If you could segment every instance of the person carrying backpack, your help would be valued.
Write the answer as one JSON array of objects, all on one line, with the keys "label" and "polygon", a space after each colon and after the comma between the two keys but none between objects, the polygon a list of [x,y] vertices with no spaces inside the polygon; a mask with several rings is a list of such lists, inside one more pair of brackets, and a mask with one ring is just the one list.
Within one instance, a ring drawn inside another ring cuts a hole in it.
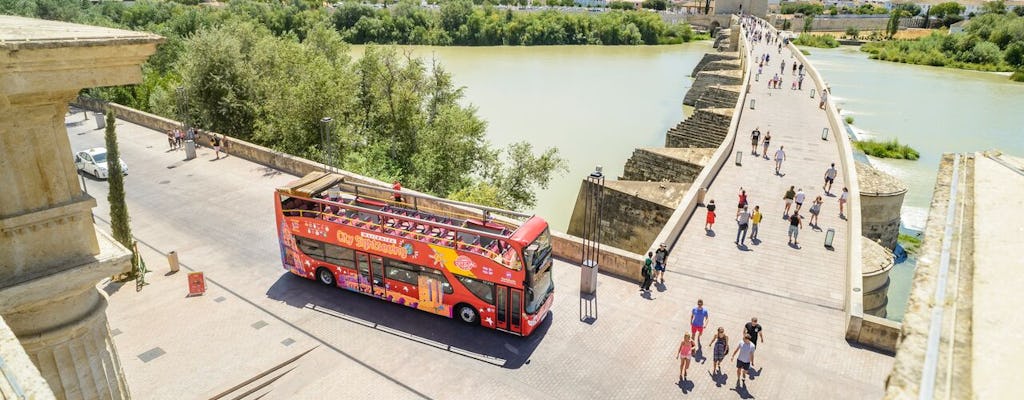
[{"label": "person carrying backpack", "polygon": [[653,281],[653,267],[652,269],[653,261],[652,259],[653,253],[649,252],[644,262],[644,264],[641,270],[643,281],[640,286],[640,289],[644,291],[650,291],[650,286]]}]

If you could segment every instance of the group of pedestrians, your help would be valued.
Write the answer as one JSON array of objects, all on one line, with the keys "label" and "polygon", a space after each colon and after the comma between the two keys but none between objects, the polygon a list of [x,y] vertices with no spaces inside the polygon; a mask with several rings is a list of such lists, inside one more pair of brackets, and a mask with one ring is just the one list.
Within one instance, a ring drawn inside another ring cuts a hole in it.
[{"label": "group of pedestrians", "polygon": [[669,252],[665,243],[662,243],[657,250],[648,253],[641,271],[643,280],[640,286],[641,291],[646,292],[650,292],[650,285],[657,280],[660,284],[664,284],[664,273],[666,269],[666,263]]},{"label": "group of pedestrians", "polygon": [[[732,349],[724,327],[718,326],[711,340],[707,345],[712,351],[712,367],[709,372],[715,377],[724,375],[721,368],[722,362],[733,348],[729,361],[736,360],[736,386],[745,386],[750,369],[754,367],[754,356],[758,341],[764,344],[763,328],[758,322],[757,318],[753,317],[750,322],[745,324],[740,335],[741,339]],[[697,306],[692,309],[690,315],[690,330],[685,333],[676,353],[676,358],[680,361],[679,378],[680,383],[688,381],[688,370],[693,360],[701,361],[702,337],[705,328],[710,323],[710,314],[702,299],[697,299]]]},{"label": "group of pedestrians", "polygon": [[[166,131],[170,150],[183,150],[185,141],[193,141],[198,147],[198,143],[195,128],[190,128],[184,131],[178,128],[170,129]],[[215,159],[219,159],[222,148],[226,147],[227,139],[224,135],[211,134],[210,139],[210,145],[215,151]]]}]

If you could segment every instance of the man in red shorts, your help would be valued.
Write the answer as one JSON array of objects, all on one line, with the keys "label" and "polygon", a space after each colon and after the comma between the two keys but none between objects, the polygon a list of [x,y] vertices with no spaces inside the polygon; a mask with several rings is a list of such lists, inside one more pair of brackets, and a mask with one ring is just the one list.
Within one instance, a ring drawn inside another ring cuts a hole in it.
[{"label": "man in red shorts", "polygon": [[705,326],[709,319],[708,310],[704,308],[702,299],[698,299],[697,306],[691,310],[691,333],[696,339],[699,344]]}]

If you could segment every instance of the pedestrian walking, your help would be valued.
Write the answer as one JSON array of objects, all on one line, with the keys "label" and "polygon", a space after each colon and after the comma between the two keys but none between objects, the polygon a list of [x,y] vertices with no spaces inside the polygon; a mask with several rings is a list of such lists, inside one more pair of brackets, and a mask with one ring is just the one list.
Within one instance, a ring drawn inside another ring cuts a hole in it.
[{"label": "pedestrian walking", "polygon": [[809,220],[809,226],[816,228],[818,228],[818,215],[819,215],[822,203],[823,203],[822,196],[818,195],[813,202],[809,210],[811,216]]},{"label": "pedestrian walking", "polygon": [[799,65],[798,71],[799,69],[799,74],[803,74],[804,65],[801,62]]},{"label": "pedestrian walking", "polygon": [[762,145],[763,145],[763,149],[762,154],[764,159],[769,159],[768,151],[770,142],[771,140],[771,136],[770,131],[767,131],[764,137]]},{"label": "pedestrian walking", "polygon": [[404,202],[403,198],[401,194],[402,186],[398,180],[394,180],[392,188],[394,192],[392,194],[394,202],[398,203],[402,203]]},{"label": "pedestrian walking", "polygon": [[820,97],[819,108],[824,110],[827,103],[827,99],[829,92],[827,88],[823,90]]},{"label": "pedestrian walking", "polygon": [[752,155],[758,156],[756,155],[758,155],[756,151],[760,139],[761,133],[759,130],[759,126],[752,131],[751,135]]},{"label": "pedestrian walking", "polygon": [[175,141],[177,148],[181,148],[183,144],[183,132],[179,129],[175,129]]},{"label": "pedestrian walking", "polygon": [[804,75],[800,74],[798,78],[797,85],[798,90],[802,90],[802,83],[804,79]]},{"label": "pedestrian walking", "polygon": [[708,309],[704,308],[702,299],[698,299],[697,304],[698,305],[691,310],[691,318],[690,322],[691,328],[691,333],[696,336],[697,343],[699,343],[705,326],[709,319]]},{"label": "pedestrian walking", "polygon": [[215,159],[219,159],[219,154],[221,149],[222,143],[222,138],[215,134],[212,137],[212,145],[215,151]]},{"label": "pedestrian walking", "polygon": [[800,211],[805,200],[806,195],[805,194],[802,190],[802,188],[797,190],[797,192],[795,196],[795,202],[796,206],[794,212],[798,212]]},{"label": "pedestrian walking", "polygon": [[845,218],[844,209],[844,207],[847,201],[848,197],[848,188],[844,187],[840,196],[839,200],[839,204],[840,212],[839,214],[840,218]]},{"label": "pedestrian walking", "polygon": [[790,209],[794,198],[796,194],[794,186],[791,186],[785,193],[783,199],[785,203],[785,207],[784,211],[783,218],[788,218]]},{"label": "pedestrian walking", "polygon": [[759,210],[759,206],[755,206],[753,212],[751,216],[751,231],[750,238],[752,241],[757,240],[759,225],[762,219],[762,214]]},{"label": "pedestrian walking", "polygon": [[718,327],[715,336],[709,346],[713,347],[713,370],[717,374],[721,374],[721,362],[728,353],[729,346],[728,343],[728,337],[725,333],[723,327]]},{"label": "pedestrian walking", "polygon": [[740,211],[736,218],[738,226],[737,238],[734,243],[740,246],[745,246],[745,241],[750,219],[750,214],[745,206]]},{"label": "pedestrian walking", "polygon": [[686,332],[677,352],[677,357],[680,361],[680,380],[685,381],[687,377],[687,370],[690,364],[690,361],[694,354],[696,347],[692,339],[692,335]]},{"label": "pedestrian walking", "polygon": [[713,226],[715,222],[715,218],[716,216],[715,211],[716,207],[713,199],[709,201],[709,202],[706,208],[707,210],[705,231],[711,231]]},{"label": "pedestrian walking", "polygon": [[666,247],[666,243],[662,243],[659,248],[655,252],[655,272],[654,279],[659,280],[661,284],[664,284],[664,272],[666,269],[666,265],[667,257],[669,253]]},{"label": "pedestrian walking", "polygon": [[653,262],[652,257],[654,252],[648,252],[648,253],[641,271],[643,279],[642,283],[640,285],[640,289],[643,291],[650,291],[650,286],[653,280],[653,267],[652,269]]},{"label": "pedestrian walking", "polygon": [[824,180],[823,189],[826,194],[830,194],[830,190],[837,174],[837,171],[833,162],[830,167],[826,171],[824,176]]},{"label": "pedestrian walking", "polygon": [[782,163],[786,158],[785,152],[784,150],[784,146],[780,146],[780,147],[775,153],[775,164],[776,162],[775,171],[776,175],[780,175],[780,171]]},{"label": "pedestrian walking", "polygon": [[745,189],[744,190],[742,186],[740,189],[740,193],[738,195],[738,209],[737,214],[738,214],[740,210],[745,209],[748,203],[748,198]]},{"label": "pedestrian walking", "polygon": [[795,77],[797,70],[797,64],[794,62],[792,66],[792,75],[794,75]]},{"label": "pedestrian walking", "polygon": [[174,150],[175,148],[175,140],[173,130],[167,130],[167,136],[170,150]]},{"label": "pedestrian walking", "polygon": [[745,334],[743,338],[743,342],[739,344],[733,353],[731,359],[736,358],[737,378],[737,386],[745,385],[745,379],[750,368],[754,363],[754,353],[756,346],[751,341],[750,336]]},{"label": "pedestrian walking", "polygon": [[788,231],[789,244],[798,245],[798,237],[799,231],[802,227],[802,220],[798,212],[794,212],[792,216],[791,215],[789,219],[790,225]]},{"label": "pedestrian walking", "polygon": [[759,339],[763,343],[764,340],[762,331],[763,327],[758,323],[758,319],[756,317],[752,317],[750,322],[746,323],[744,327],[744,334],[750,336],[751,340],[754,345],[758,345]]}]

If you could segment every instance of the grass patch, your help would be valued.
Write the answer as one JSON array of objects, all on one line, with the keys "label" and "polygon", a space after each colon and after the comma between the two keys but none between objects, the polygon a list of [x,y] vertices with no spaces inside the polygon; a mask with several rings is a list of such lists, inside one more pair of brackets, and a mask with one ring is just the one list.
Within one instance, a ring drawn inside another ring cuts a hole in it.
[{"label": "grass patch", "polygon": [[900,143],[895,139],[883,142],[871,140],[860,141],[854,142],[854,146],[868,155],[879,158],[903,159],[910,160],[918,160],[920,155],[919,152],[906,145]]},{"label": "grass patch", "polygon": [[1018,70],[1013,73],[1010,77],[1011,80],[1018,82],[1024,82],[1024,70]]},{"label": "grass patch", "polygon": [[903,247],[905,251],[909,254],[916,254],[920,248],[922,240],[917,236],[900,233],[898,236],[898,241]]},{"label": "grass patch", "polygon": [[851,116],[846,116],[844,119],[847,124],[853,124],[854,122],[854,118]]},{"label": "grass patch", "polygon": [[800,49],[800,51],[803,55],[808,56],[812,54],[807,50],[805,49]]},{"label": "grass patch", "polygon": [[795,45],[823,48],[834,48],[840,45],[836,38],[830,34],[820,35],[813,35],[804,33],[799,35],[794,41]]}]

